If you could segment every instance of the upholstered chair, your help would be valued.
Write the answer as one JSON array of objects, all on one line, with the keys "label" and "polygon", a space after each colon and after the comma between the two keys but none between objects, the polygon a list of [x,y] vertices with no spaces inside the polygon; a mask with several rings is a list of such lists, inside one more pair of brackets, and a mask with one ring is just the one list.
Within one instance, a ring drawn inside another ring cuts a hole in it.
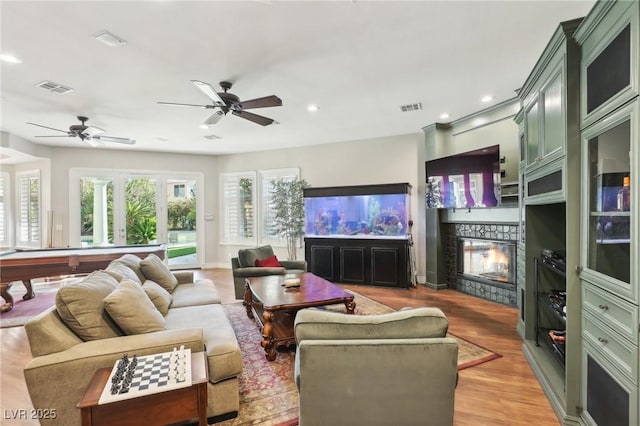
[{"label": "upholstered chair", "polygon": [[424,307],[371,316],[350,315],[312,308],[300,310],[295,317],[294,331],[298,347],[295,362],[295,378],[299,393],[299,426],[322,425],[415,425],[448,426],[453,424],[454,394],[457,381],[458,344],[454,338],[446,337],[448,322],[441,309]]},{"label": "upholstered chair", "polygon": [[[284,275],[288,273],[297,273],[306,272],[307,268],[306,260],[281,260],[276,258],[272,248],[269,244],[260,247],[238,250],[238,257],[231,259],[234,282],[235,299],[243,299],[245,290],[245,278],[250,277],[276,275]],[[267,266],[257,266],[264,263]],[[277,266],[268,266],[270,265],[279,265]]]}]

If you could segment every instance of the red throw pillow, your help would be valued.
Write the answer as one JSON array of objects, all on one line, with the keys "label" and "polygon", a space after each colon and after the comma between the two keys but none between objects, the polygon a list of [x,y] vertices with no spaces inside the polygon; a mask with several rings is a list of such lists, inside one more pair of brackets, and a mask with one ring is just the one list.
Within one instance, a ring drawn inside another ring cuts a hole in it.
[{"label": "red throw pillow", "polygon": [[262,260],[258,259],[256,259],[255,266],[260,267],[281,267],[281,265],[275,255],[269,257]]}]

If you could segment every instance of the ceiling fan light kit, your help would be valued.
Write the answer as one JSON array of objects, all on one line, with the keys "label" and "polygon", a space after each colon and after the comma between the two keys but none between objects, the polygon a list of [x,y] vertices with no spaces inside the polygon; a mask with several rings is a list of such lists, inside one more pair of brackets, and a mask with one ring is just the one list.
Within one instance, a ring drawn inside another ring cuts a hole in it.
[{"label": "ceiling fan light kit", "polygon": [[66,135],[54,135],[34,136],[39,138],[52,137],[77,137],[84,142],[95,147],[101,142],[108,142],[132,145],[136,143],[135,139],[122,137],[103,135],[106,130],[93,126],[86,126],[84,122],[88,121],[88,117],[82,116],[78,116],[77,118],[82,124],[74,124],[70,126],[68,131],[63,130],[35,123],[27,122],[28,124],[64,133]]},{"label": "ceiling fan light kit", "polygon": [[215,124],[225,115],[230,111],[235,115],[253,122],[260,125],[265,126],[272,124],[277,121],[267,117],[245,111],[247,109],[282,106],[282,100],[278,97],[274,95],[243,101],[235,94],[228,92],[232,87],[232,83],[225,81],[218,83],[224,92],[216,92],[210,84],[197,80],[190,81],[209,98],[212,104],[201,105],[167,102],[157,102],[162,105],[195,107],[209,109],[217,109],[202,125],[207,126]]}]

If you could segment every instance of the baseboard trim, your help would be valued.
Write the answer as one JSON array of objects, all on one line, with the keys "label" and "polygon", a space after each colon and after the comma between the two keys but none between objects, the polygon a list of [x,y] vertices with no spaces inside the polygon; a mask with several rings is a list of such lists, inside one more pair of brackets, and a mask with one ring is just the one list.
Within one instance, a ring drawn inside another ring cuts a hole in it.
[{"label": "baseboard trim", "polygon": [[448,287],[449,286],[445,283],[436,284],[436,283],[425,282],[424,285],[432,289],[437,290],[447,289]]}]

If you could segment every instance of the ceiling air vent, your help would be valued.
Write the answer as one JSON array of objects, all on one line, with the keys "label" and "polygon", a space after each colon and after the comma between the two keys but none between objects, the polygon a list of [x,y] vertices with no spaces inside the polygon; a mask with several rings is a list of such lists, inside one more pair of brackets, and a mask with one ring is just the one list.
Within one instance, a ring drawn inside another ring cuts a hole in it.
[{"label": "ceiling air vent", "polygon": [[52,92],[60,94],[65,94],[70,92],[74,90],[74,89],[62,85],[51,81],[43,81],[37,84],[36,83],[36,87],[39,87]]},{"label": "ceiling air vent", "polygon": [[204,136],[204,138],[211,140],[216,140],[221,139],[223,138],[214,134],[212,134]]},{"label": "ceiling air vent", "polygon": [[418,110],[422,110],[422,104],[420,103],[412,103],[414,104],[409,104],[400,106],[401,111],[404,112],[414,111]]}]

